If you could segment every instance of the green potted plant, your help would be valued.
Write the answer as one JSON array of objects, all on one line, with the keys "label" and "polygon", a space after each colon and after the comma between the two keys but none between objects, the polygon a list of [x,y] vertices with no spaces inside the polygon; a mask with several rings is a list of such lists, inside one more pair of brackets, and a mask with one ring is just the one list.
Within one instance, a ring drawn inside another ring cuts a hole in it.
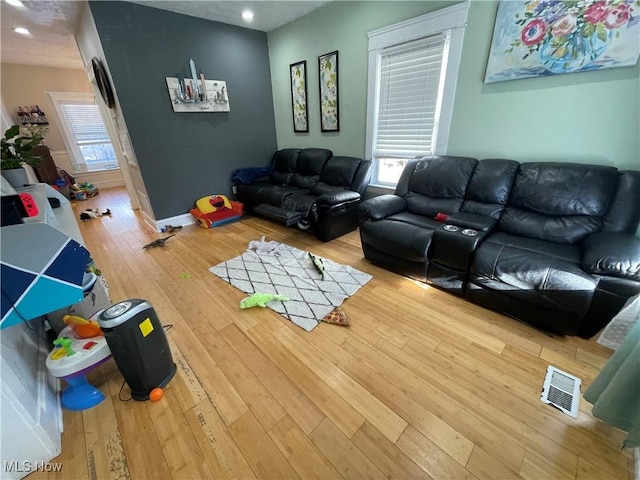
[{"label": "green potted plant", "polygon": [[38,166],[42,158],[34,153],[33,149],[39,145],[43,139],[45,132],[42,127],[35,125],[14,125],[5,132],[0,142],[1,148],[0,170],[9,183],[14,186],[21,186],[28,182],[25,170],[21,167],[25,164],[35,167]]}]

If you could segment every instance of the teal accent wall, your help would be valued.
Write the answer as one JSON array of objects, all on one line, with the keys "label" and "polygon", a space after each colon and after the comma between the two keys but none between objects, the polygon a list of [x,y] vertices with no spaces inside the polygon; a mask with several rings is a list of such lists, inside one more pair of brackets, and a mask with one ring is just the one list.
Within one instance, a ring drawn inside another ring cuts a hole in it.
[{"label": "teal accent wall", "polygon": [[[447,153],[485,158],[510,158],[523,162],[540,160],[608,164],[623,169],[640,169],[640,66],[487,84],[483,81],[498,2],[474,1],[470,4]],[[364,156],[365,148],[367,70],[367,32],[433,11],[458,2],[341,2],[337,1],[268,34],[278,148],[295,147],[327,147],[340,155]],[[340,133],[321,133],[319,120],[317,56],[339,49]],[[295,134],[292,127],[289,64],[303,60],[308,62],[308,81],[309,134]]]}]

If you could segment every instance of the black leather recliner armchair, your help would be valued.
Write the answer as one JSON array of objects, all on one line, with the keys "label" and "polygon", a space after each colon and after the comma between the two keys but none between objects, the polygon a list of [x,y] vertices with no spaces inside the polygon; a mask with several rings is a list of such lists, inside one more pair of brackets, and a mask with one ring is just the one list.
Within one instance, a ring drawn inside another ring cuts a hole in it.
[{"label": "black leather recliner armchair", "polygon": [[319,240],[328,241],[356,229],[358,225],[357,208],[369,182],[371,171],[371,162],[354,157],[334,156],[330,150],[309,148],[307,149],[284,149],[275,153],[272,160],[273,169],[268,178],[262,178],[248,184],[237,185],[237,197],[244,205],[246,210],[289,226],[295,225],[298,221],[308,218],[311,222],[311,228]]},{"label": "black leather recliner armchair", "polygon": [[[613,167],[545,162],[519,164],[511,160],[475,160],[456,157],[427,157],[408,163],[394,194],[375,198],[361,203],[361,238],[365,257],[382,266],[427,282],[487,307],[547,330],[590,337],[608,323],[629,297],[640,291],[640,238],[634,235],[640,220],[640,171],[619,171]],[[444,224],[434,220],[436,213],[449,214]]]}]

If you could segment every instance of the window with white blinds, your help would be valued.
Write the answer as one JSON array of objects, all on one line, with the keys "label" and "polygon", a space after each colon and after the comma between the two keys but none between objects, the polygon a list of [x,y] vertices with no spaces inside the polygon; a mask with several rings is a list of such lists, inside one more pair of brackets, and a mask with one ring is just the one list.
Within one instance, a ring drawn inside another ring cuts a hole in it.
[{"label": "window with white blinds", "polygon": [[441,74],[445,37],[442,33],[433,36],[386,49],[381,52],[379,81],[380,87],[377,120],[377,131],[373,154],[374,158],[397,158],[404,159],[431,154],[434,150],[433,145],[434,134],[437,128],[437,119],[436,114],[438,110]]},{"label": "window with white blinds", "polygon": [[366,157],[373,160],[373,171],[372,184],[384,187],[395,186],[407,161],[418,156],[446,154],[448,135],[453,106],[454,96],[468,6],[468,1],[368,33],[369,41],[369,78],[368,85]]},{"label": "window with white blinds", "polygon": [[65,135],[70,157],[76,172],[93,171],[113,168],[117,168],[117,159],[106,126],[99,108],[95,101],[94,96],[90,94],[62,93],[55,93],[49,92],[53,101]]},{"label": "window with white blinds", "polygon": [[71,104],[61,103],[61,108],[71,132],[77,140],[79,144],[89,144],[102,143],[110,141],[105,125],[97,105],[79,104]]}]

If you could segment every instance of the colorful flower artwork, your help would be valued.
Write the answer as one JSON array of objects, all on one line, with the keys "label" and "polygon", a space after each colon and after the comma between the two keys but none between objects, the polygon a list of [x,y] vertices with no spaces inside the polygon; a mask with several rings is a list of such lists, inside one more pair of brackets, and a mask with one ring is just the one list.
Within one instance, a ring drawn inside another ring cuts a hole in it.
[{"label": "colorful flower artwork", "polygon": [[488,83],[525,78],[636,65],[640,54],[640,0],[533,0],[529,1],[503,1],[499,4],[484,83]]},{"label": "colorful flower artwork", "polygon": [[321,124],[321,132],[339,131],[338,87],[338,50],[318,57],[319,73],[320,104]]},{"label": "colorful flower artwork", "polygon": [[308,132],[307,92],[306,81],[306,61],[302,61],[290,65],[291,90],[292,96],[292,108],[294,132]]}]

